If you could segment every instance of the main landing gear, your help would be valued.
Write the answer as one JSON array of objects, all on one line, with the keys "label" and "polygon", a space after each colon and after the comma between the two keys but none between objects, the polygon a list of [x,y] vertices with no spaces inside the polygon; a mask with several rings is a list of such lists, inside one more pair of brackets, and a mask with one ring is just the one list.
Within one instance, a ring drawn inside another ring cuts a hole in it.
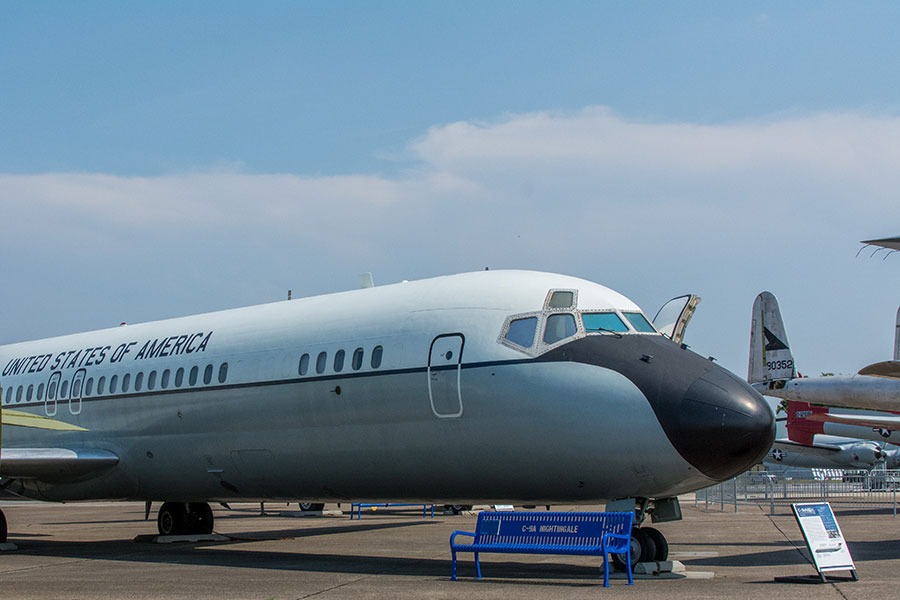
[{"label": "main landing gear", "polygon": [[[632,569],[638,562],[648,562],[667,561],[669,552],[668,543],[664,535],[658,530],[652,527],[632,528],[630,555]],[[613,565],[620,571],[624,571],[626,564],[626,556],[622,554],[612,554]]]},{"label": "main landing gear", "polygon": [[175,535],[208,534],[212,533],[213,529],[214,518],[212,510],[208,503],[202,502],[198,503],[166,502],[159,509],[157,521],[159,534],[164,536]]}]

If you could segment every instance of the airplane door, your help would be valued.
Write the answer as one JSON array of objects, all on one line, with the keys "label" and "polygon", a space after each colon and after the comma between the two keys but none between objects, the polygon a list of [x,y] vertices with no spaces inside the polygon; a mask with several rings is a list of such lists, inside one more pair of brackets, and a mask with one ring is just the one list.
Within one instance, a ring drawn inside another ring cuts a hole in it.
[{"label": "airplane door", "polygon": [[427,372],[429,397],[431,408],[435,416],[439,418],[453,418],[460,417],[463,412],[460,386],[461,372],[461,362],[464,345],[464,335],[456,333],[439,335],[431,343]]},{"label": "airplane door", "polygon": [[56,415],[57,409],[56,397],[61,377],[61,373],[58,371],[51,375],[47,387],[47,393],[45,399],[45,414],[51,417]]},{"label": "airplane door", "polygon": [[75,374],[72,381],[71,390],[71,394],[69,400],[69,407],[71,414],[76,415],[80,413],[82,408],[82,402],[81,400],[85,377],[86,373],[85,369],[79,369]]}]

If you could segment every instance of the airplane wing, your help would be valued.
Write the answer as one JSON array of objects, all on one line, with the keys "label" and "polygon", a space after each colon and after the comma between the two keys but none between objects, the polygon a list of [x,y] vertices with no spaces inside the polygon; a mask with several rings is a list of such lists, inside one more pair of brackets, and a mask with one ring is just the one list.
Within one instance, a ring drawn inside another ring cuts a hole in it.
[{"label": "airplane wing", "polygon": [[772,447],[773,451],[778,450],[783,451],[789,451],[795,454],[801,454],[806,456],[829,457],[841,451],[841,447],[827,444],[814,444],[808,445],[784,439],[779,439],[774,442]]},{"label": "airplane wing", "polygon": [[111,452],[100,449],[34,448],[0,448],[0,477],[15,479],[38,479],[42,481],[52,482],[76,479],[96,471],[111,468],[118,464],[120,458]]},{"label": "airplane wing", "polygon": [[45,429],[63,431],[87,431],[86,429],[72,424],[42,416],[26,412],[7,409],[3,409],[0,413],[0,421],[4,425],[9,425],[41,429]]},{"label": "airplane wing", "polygon": [[[94,472],[113,467],[119,462],[118,456],[108,450],[89,448],[85,449],[53,448],[0,448],[0,477],[12,479],[37,479],[48,482],[65,481],[79,478]],[[85,428],[61,421],[22,411],[3,409],[0,413],[0,423],[4,426],[12,426],[60,431],[87,431]]]},{"label": "airplane wing", "polygon": [[870,240],[864,240],[860,242],[868,245],[881,246],[879,247],[895,250],[900,250],[900,237],[888,237],[890,238],[885,238]]},{"label": "airplane wing", "polygon": [[854,425],[879,429],[900,430],[900,416],[892,415],[859,415],[833,414],[829,412],[827,413],[814,413],[807,416],[804,419],[809,421],[838,423],[850,425]]},{"label": "airplane wing", "polygon": [[865,367],[859,371],[859,375],[865,375],[890,378],[900,378],[900,360],[893,360],[889,361],[884,361],[872,364]]}]

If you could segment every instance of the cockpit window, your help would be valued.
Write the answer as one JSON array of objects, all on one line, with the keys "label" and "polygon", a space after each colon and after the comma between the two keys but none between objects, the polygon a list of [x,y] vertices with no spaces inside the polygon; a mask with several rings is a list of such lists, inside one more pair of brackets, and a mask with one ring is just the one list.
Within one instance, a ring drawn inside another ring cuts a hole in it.
[{"label": "cockpit window", "polygon": [[625,312],[624,315],[637,332],[656,333],[656,331],[643,314],[636,312]]},{"label": "cockpit window", "polygon": [[572,308],[574,304],[574,291],[556,291],[552,293],[547,306],[552,309],[555,308]]},{"label": "cockpit window", "polygon": [[509,341],[524,348],[529,348],[533,345],[538,321],[537,317],[530,317],[528,318],[516,319],[510,322],[505,338]]},{"label": "cockpit window", "polygon": [[604,312],[602,313],[583,313],[582,319],[585,329],[588,333],[593,332],[611,331],[612,332],[624,332],[628,331],[628,327],[616,313],[612,312]]},{"label": "cockpit window", "polygon": [[574,315],[566,313],[550,315],[547,319],[543,340],[546,344],[553,344],[559,341],[574,335],[576,332],[576,325]]}]

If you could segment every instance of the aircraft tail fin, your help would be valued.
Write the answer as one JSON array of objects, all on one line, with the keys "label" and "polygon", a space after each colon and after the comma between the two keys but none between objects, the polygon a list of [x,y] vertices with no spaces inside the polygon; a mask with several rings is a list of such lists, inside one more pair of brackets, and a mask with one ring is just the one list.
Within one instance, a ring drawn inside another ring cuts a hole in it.
[{"label": "aircraft tail fin", "polygon": [[788,380],[797,376],[793,358],[776,297],[768,291],[759,294],[755,299],[752,310],[748,380],[751,384]]},{"label": "aircraft tail fin", "polygon": [[814,414],[821,414],[828,413],[829,408],[821,407],[814,407],[806,403],[794,401],[787,402],[787,417],[786,428],[789,440],[806,445],[812,445],[816,434],[824,434],[824,426],[823,422],[807,420],[808,417]]}]

